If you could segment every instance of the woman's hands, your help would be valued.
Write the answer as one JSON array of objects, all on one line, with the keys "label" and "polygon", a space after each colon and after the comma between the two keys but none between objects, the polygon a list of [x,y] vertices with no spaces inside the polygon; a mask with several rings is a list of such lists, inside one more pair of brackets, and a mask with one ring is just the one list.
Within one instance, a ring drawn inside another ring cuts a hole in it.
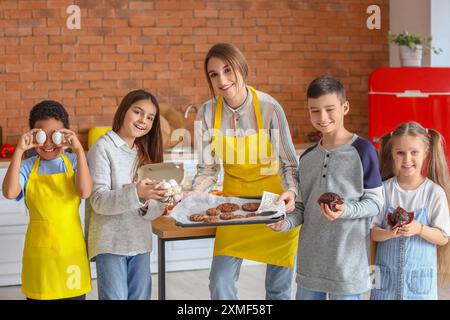
[{"label": "woman's hands", "polygon": [[295,208],[295,200],[296,196],[294,192],[290,190],[289,190],[280,195],[280,196],[276,202],[275,200],[275,204],[278,204],[282,202],[283,200],[286,204],[286,208],[285,206],[286,213],[288,213],[292,212]]}]

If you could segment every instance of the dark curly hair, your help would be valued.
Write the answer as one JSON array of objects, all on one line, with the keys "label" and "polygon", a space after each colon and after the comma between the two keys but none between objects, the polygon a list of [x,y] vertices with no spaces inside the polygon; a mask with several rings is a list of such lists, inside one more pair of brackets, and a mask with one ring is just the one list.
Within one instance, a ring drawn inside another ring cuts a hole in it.
[{"label": "dark curly hair", "polygon": [[45,120],[51,118],[53,118],[63,123],[64,128],[69,129],[69,118],[68,114],[63,105],[58,102],[51,100],[44,100],[35,105],[30,112],[29,121],[29,125],[30,129],[34,128],[36,122],[40,120]]}]

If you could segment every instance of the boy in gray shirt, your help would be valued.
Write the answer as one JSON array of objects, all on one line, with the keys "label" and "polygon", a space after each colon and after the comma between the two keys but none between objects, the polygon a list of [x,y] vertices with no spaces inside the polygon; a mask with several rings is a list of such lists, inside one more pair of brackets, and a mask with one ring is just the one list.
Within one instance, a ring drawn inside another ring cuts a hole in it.
[{"label": "boy in gray shirt", "polygon": [[[287,215],[286,219],[270,226],[274,230],[283,232],[303,224],[300,232],[298,252],[297,275],[296,279],[298,288],[296,298],[300,300],[339,300],[362,299],[363,293],[369,290],[369,246],[371,217],[376,216],[381,211],[383,203],[382,183],[380,175],[376,151],[370,142],[346,130],[344,126],[344,116],[349,112],[349,103],[346,99],[345,90],[339,81],[331,77],[320,77],[312,81],[307,90],[308,106],[311,123],[323,136],[319,142],[305,151],[300,157],[299,170],[299,190],[295,211]],[[344,204],[336,206],[333,212],[327,204],[318,205],[318,200],[321,195],[328,192],[338,193],[344,200]]]}]

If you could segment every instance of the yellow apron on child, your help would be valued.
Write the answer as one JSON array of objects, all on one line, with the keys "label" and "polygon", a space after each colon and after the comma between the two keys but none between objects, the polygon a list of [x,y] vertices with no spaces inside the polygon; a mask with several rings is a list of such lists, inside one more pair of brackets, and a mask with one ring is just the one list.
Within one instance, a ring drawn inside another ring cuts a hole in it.
[{"label": "yellow apron on child", "polygon": [[29,210],[30,220],[26,235],[25,246],[23,256],[22,283],[22,293],[27,297],[33,299],[60,299],[74,297],[85,294],[91,290],[91,281],[89,263],[79,215],[79,209],[80,199],[77,192],[74,177],[74,173],[71,163],[65,155],[61,154],[66,167],[67,172],[52,174],[37,174],[41,158],[38,157],[31,171],[26,188],[26,203]]},{"label": "yellow apron on child", "polygon": [[[267,135],[263,130],[259,101],[255,89],[250,87],[259,132],[243,137],[223,136],[220,131],[222,115],[223,97],[218,97],[214,123],[214,130],[211,147],[215,155],[222,159],[224,170],[223,192],[225,196],[235,196],[239,197],[252,196],[261,196],[264,190],[279,194],[283,193],[282,182],[278,172],[279,159],[271,158],[271,143]],[[217,228],[214,252],[214,256],[222,255],[236,257],[286,267],[293,267],[298,244],[299,227],[284,233],[277,233],[265,225],[241,225],[239,226],[226,226]]]}]

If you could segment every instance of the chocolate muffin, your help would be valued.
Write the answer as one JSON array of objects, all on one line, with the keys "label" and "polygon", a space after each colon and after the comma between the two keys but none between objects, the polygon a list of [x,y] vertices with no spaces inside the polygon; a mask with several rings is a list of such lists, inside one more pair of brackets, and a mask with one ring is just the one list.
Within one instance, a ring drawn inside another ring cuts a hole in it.
[{"label": "chocolate muffin", "polygon": [[408,212],[404,209],[400,207],[397,207],[392,213],[388,213],[388,224],[392,226],[393,228],[408,224],[413,221],[414,217],[414,212]]},{"label": "chocolate muffin", "polygon": [[328,192],[321,195],[318,200],[318,204],[327,204],[329,207],[331,211],[335,212],[337,211],[336,206],[338,204],[340,205],[344,203],[344,199],[339,196],[338,194],[330,192]]},{"label": "chocolate muffin", "polygon": [[260,204],[261,203],[246,203],[242,205],[242,210],[247,211],[253,212],[257,210],[259,208]]},{"label": "chocolate muffin", "polygon": [[215,208],[217,209],[224,213],[227,212],[232,212],[238,210],[239,210],[240,206],[238,204],[232,203],[224,203],[219,205]]}]

